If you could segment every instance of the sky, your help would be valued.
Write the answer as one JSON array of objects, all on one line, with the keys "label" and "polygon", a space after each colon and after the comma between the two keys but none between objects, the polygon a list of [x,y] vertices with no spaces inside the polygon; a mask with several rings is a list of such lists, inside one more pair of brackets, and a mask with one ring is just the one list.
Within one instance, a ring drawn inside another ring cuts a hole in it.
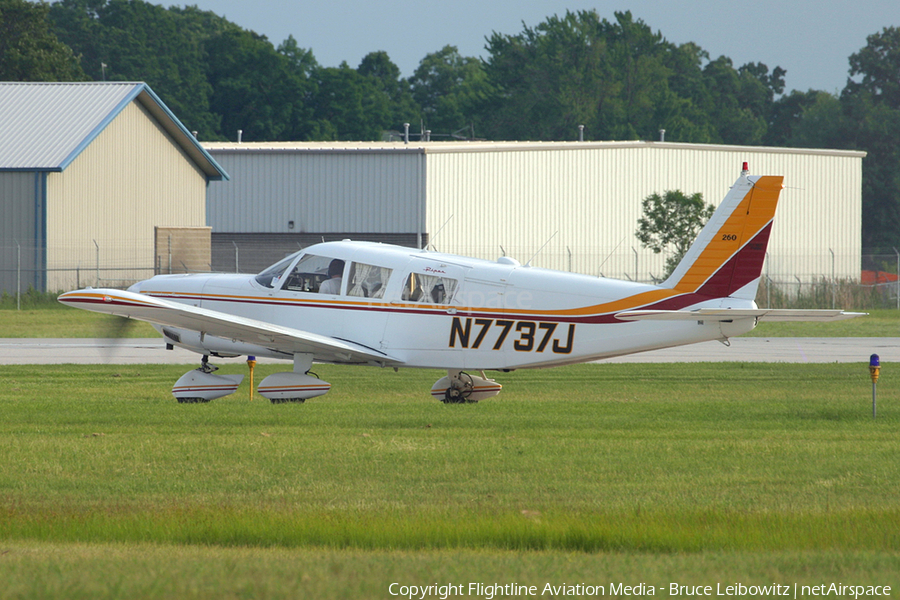
[{"label": "sky", "polygon": [[585,2],[581,0],[371,0],[191,0],[185,3],[213,12],[246,29],[265,35],[276,46],[292,34],[300,47],[311,49],[320,65],[333,68],[345,62],[355,69],[367,53],[383,50],[408,78],[426,55],[453,44],[463,56],[486,57],[485,39],[494,32],[510,35],[521,33],[524,24],[532,28],[553,15],[563,15],[568,11],[596,9],[601,18],[614,21],[614,12],[627,10],[675,45],[693,41],[713,57],[730,56],[736,68],[751,61],[786,69],[786,91],[814,89],[837,93],[845,87],[849,73],[849,56],[865,46],[867,36],[891,26],[900,26],[900,0],[747,0],[741,3],[728,0],[630,0]]}]

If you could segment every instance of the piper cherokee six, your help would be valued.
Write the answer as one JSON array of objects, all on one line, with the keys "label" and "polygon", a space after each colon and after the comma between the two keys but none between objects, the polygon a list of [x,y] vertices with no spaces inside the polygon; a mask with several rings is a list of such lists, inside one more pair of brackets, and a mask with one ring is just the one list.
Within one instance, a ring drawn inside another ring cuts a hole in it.
[{"label": "piper cherokee six", "polygon": [[495,262],[376,243],[346,241],[315,244],[278,262],[257,275],[229,274],[160,275],[133,285],[127,291],[89,288],[65,293],[58,299],[69,306],[150,322],[169,344],[202,354],[201,368],[188,372],[176,382],[172,394],[181,402],[204,402],[235,392],[243,375],[215,375],[208,356],[225,358],[246,355],[293,360],[293,370],[270,375],[257,386],[260,394],[274,402],[302,401],[328,393],[331,385],[309,373],[313,362],[447,370],[447,375],[435,383],[430,394],[447,403],[472,402],[498,395],[502,386],[484,372],[551,367],[712,340],[724,341],[753,329],[760,320],[836,320],[861,315],[835,310],[775,310],[758,308],[755,299],[783,176],[750,176],[745,169],[670,277],[658,286],[529,267],[504,256]]}]

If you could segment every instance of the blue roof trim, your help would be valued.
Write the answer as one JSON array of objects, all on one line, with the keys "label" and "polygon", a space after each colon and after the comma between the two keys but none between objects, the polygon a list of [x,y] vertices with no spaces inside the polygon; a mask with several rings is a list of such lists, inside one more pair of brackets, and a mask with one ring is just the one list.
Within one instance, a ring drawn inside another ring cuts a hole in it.
[{"label": "blue roof trim", "polygon": [[215,160],[202,145],[198,142],[194,136],[160,99],[146,83],[141,83],[142,88],[135,96],[139,95],[140,91],[146,91],[148,94],[190,141],[193,146],[204,156],[221,175],[218,177],[207,177],[208,180],[230,180],[230,176]]},{"label": "blue roof trim", "polygon": [[71,163],[89,144],[93,142],[96,138],[109,124],[129,104],[138,96],[146,84],[136,84],[132,90],[81,142],[59,165],[59,170],[65,170]]},{"label": "blue roof trim", "polygon": [[0,168],[0,172],[62,172],[63,169],[59,167],[47,167],[43,168],[27,167],[17,167],[15,168]]},{"label": "blue roof trim", "polygon": [[[99,135],[129,104],[137,99],[141,94],[146,92],[156,105],[171,121],[212,166],[219,173],[218,177],[207,175],[207,180],[230,180],[230,175],[225,171],[165,104],[146,83],[136,83],[133,88],[110,112],[79,144],[53,171],[63,171],[83,152],[85,148],[93,142]],[[24,169],[28,171],[34,171],[34,169]]]}]

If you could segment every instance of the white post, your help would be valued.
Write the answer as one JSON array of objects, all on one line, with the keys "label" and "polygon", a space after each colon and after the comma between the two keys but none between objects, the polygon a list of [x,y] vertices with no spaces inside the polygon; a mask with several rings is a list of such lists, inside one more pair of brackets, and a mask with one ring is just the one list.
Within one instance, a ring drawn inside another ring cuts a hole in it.
[{"label": "white post", "polygon": [[17,251],[17,292],[16,296],[17,298],[17,311],[21,309],[21,246],[16,239]]},{"label": "white post", "polygon": [[899,252],[895,246],[894,251],[897,257],[897,309],[900,310],[900,250]]},{"label": "white post", "polygon": [[96,249],[95,252],[95,258],[96,280],[96,286],[100,288],[100,263],[99,252],[100,254],[99,244],[94,239],[93,241]]},{"label": "white post", "polygon": [[834,309],[836,305],[836,290],[835,267],[835,254],[833,250],[829,247],[832,257],[832,307],[830,308]]},{"label": "white post", "polygon": [[634,281],[638,281],[638,254],[637,250],[633,247],[632,248],[635,258],[635,277]]}]

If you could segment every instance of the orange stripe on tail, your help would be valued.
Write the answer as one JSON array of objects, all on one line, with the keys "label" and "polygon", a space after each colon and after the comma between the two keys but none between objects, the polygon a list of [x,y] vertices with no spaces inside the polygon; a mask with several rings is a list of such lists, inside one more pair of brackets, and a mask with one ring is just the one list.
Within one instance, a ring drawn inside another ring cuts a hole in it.
[{"label": "orange stripe on tail", "polygon": [[772,222],[783,183],[783,176],[749,177],[742,175],[697,238],[682,261],[663,285],[682,293],[698,293],[711,297],[735,296],[753,300],[765,257]]}]

